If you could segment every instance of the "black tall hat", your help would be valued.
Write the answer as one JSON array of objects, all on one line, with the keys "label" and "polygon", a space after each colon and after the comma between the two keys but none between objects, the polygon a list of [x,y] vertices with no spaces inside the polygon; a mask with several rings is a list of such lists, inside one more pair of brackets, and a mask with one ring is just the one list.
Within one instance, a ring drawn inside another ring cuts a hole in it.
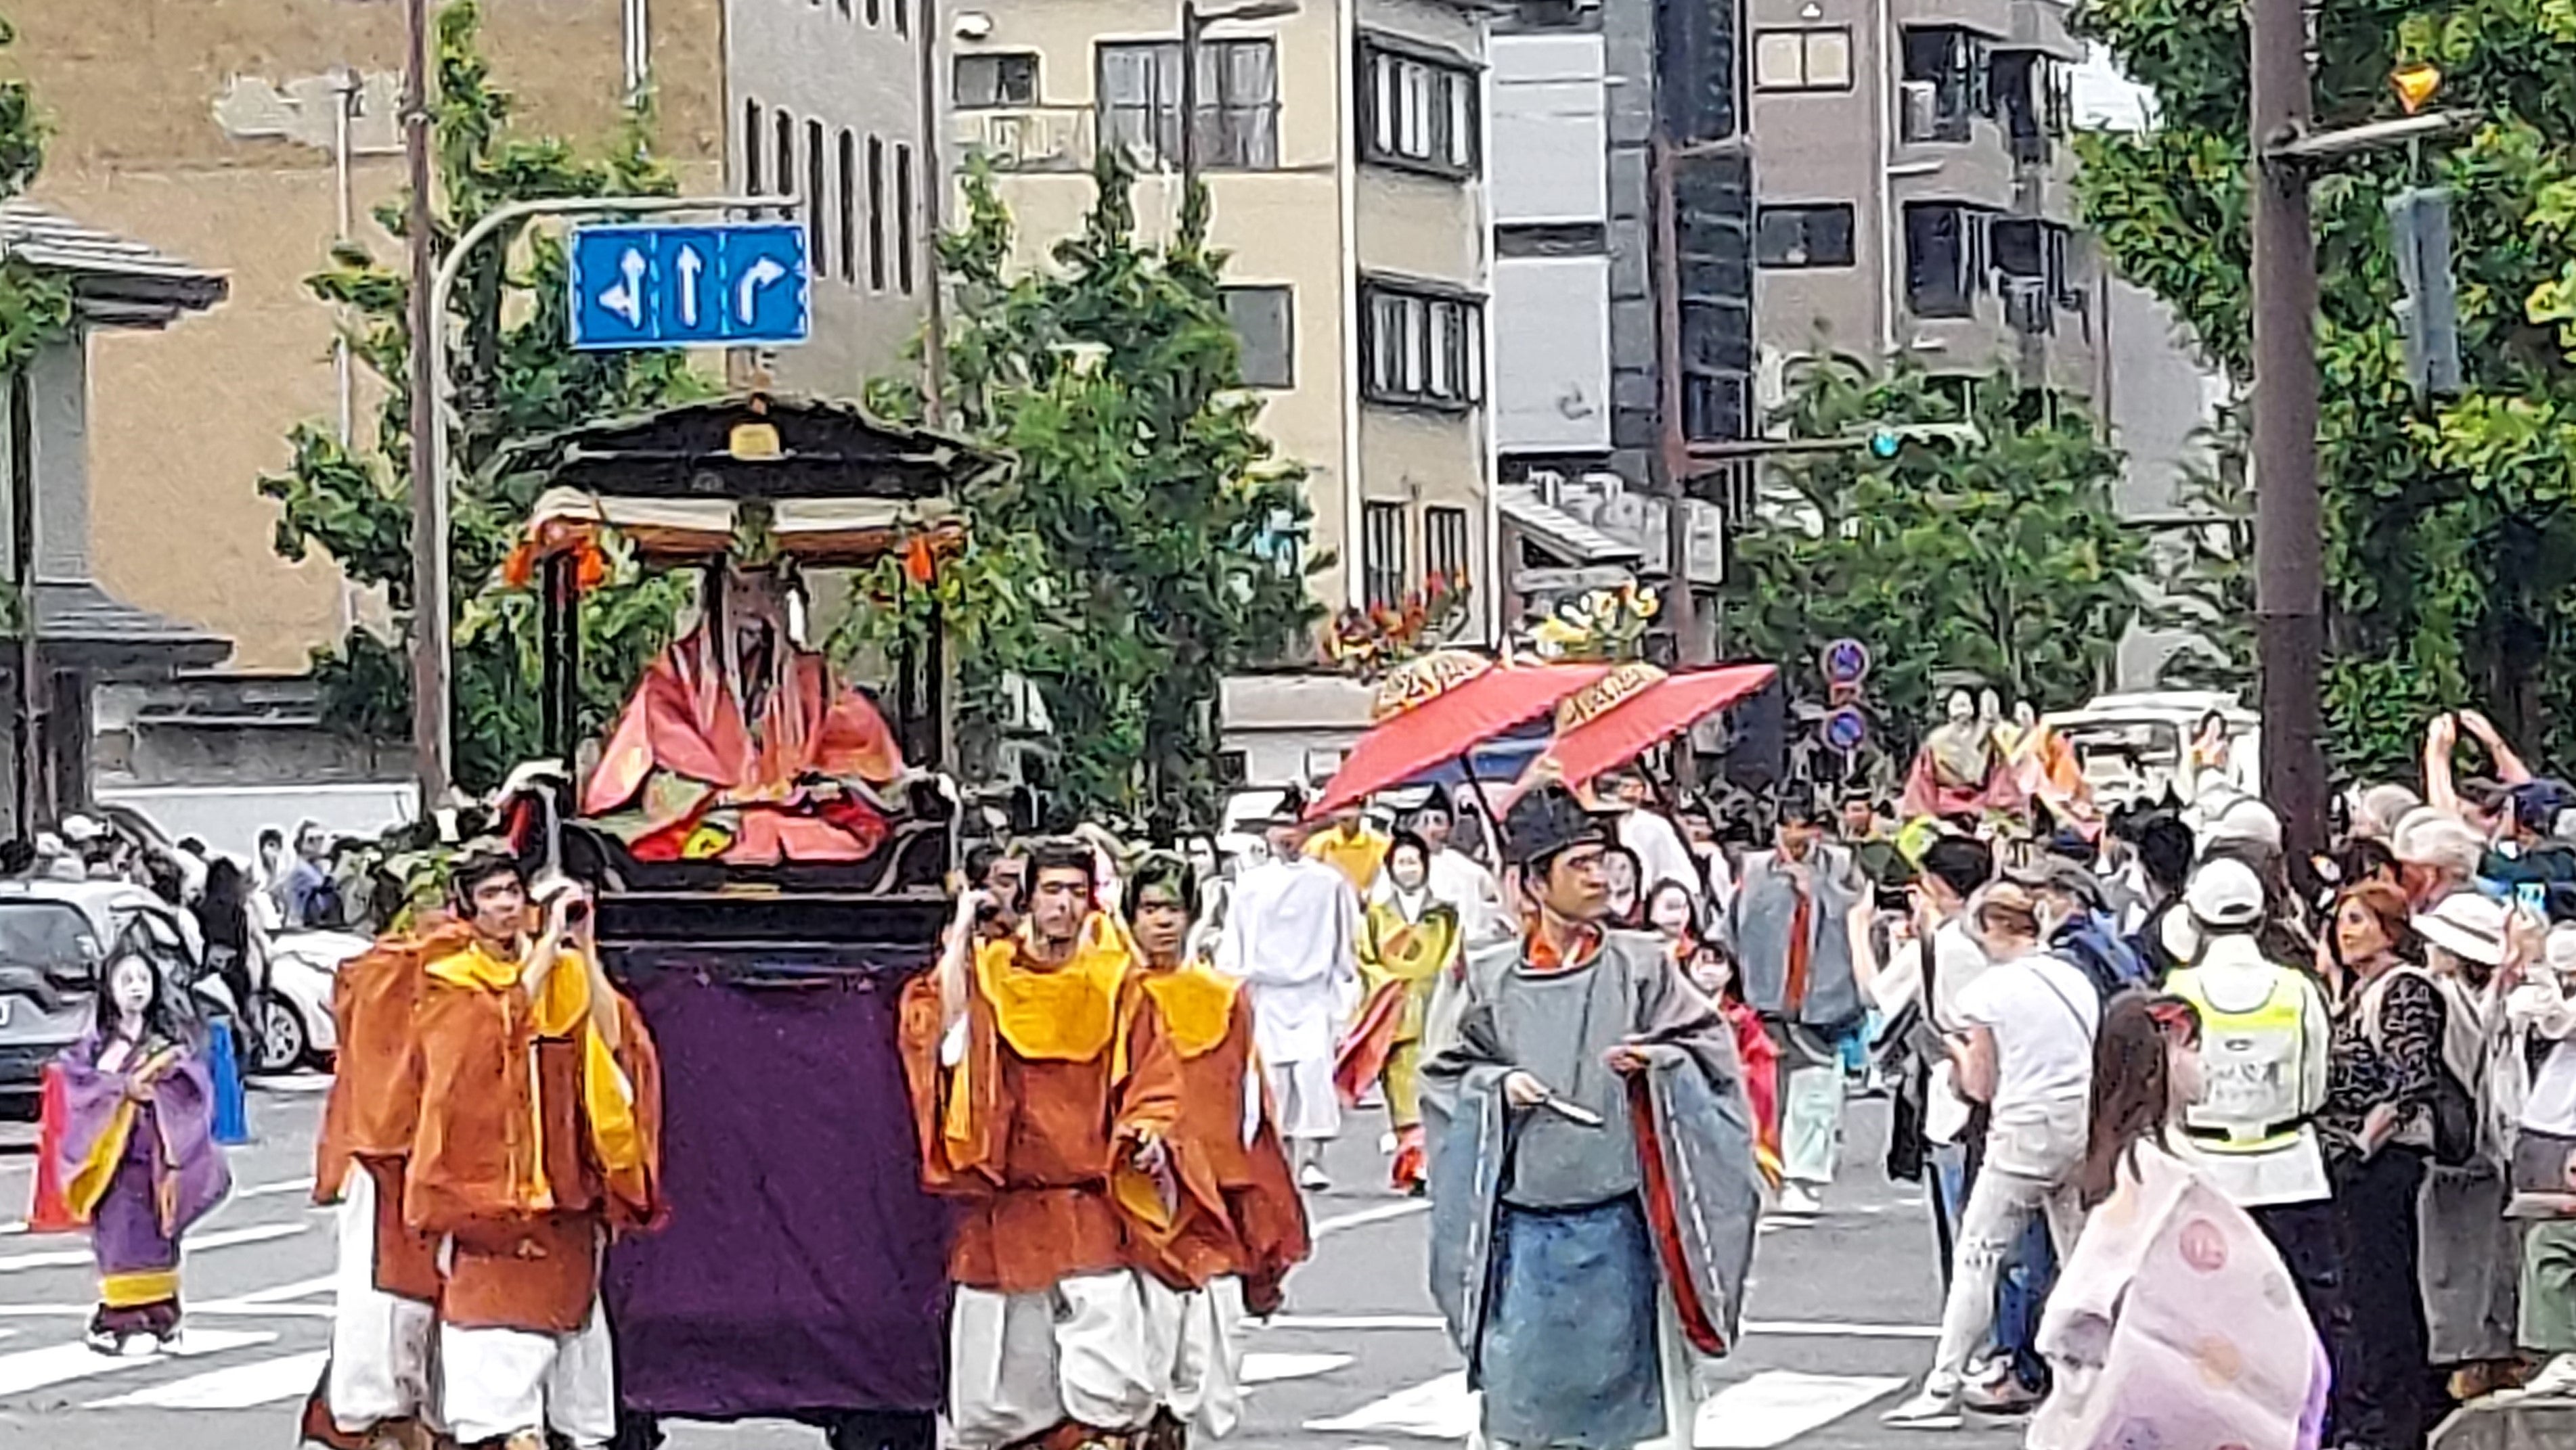
[{"label": "black tall hat", "polygon": [[1590,843],[1611,844],[1615,838],[1613,819],[1585,807],[1572,791],[1559,784],[1551,783],[1536,787],[1512,805],[1506,815],[1504,860],[1525,869],[1543,865],[1547,860],[1573,846]]},{"label": "black tall hat", "polygon": [[1294,825],[1302,822],[1308,812],[1309,796],[1302,784],[1290,784],[1282,790],[1279,802],[1266,818],[1266,825]]}]

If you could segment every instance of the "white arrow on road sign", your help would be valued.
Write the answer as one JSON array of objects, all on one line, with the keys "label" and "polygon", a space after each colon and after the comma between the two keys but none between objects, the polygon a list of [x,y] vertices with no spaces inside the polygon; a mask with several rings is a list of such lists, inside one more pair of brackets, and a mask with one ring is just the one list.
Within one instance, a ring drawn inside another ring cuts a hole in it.
[{"label": "white arrow on road sign", "polygon": [[629,247],[622,255],[619,266],[623,281],[602,292],[598,300],[603,308],[624,318],[630,327],[641,328],[644,322],[645,300],[643,285],[648,269],[646,258],[641,250]]},{"label": "white arrow on road sign", "polygon": [[747,328],[758,320],[756,295],[761,288],[784,279],[789,275],[786,267],[774,258],[763,256],[756,259],[739,280],[737,291],[736,309],[739,322]]},{"label": "white arrow on road sign", "polygon": [[680,247],[674,265],[679,277],[678,305],[683,326],[694,329],[699,323],[699,302],[697,282],[706,262],[694,247]]}]

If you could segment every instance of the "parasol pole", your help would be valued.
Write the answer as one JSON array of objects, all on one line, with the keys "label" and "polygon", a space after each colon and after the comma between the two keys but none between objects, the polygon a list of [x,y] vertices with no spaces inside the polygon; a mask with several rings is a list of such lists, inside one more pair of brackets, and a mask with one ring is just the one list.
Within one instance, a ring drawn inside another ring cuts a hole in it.
[{"label": "parasol pole", "polygon": [[1473,746],[1461,758],[1462,769],[1470,791],[1476,800],[1491,829],[1494,858],[1497,868],[1505,858],[1504,849],[1508,844],[1507,828],[1502,815],[1494,809],[1487,796],[1473,761]]}]

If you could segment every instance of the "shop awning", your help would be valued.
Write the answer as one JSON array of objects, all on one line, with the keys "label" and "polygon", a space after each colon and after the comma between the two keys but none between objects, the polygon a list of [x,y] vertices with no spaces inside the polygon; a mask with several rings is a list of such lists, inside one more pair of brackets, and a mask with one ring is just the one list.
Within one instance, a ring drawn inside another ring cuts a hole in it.
[{"label": "shop awning", "polygon": [[1638,545],[1619,539],[1544,501],[1534,489],[1526,485],[1501,485],[1496,490],[1496,502],[1503,519],[1548,552],[1569,565],[1635,564],[1643,559],[1643,551]]}]

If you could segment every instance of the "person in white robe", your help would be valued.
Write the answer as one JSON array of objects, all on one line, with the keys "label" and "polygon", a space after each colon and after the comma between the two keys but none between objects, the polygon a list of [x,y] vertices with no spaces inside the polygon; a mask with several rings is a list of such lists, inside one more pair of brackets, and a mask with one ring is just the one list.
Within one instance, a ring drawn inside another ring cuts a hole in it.
[{"label": "person in white robe", "polygon": [[1214,965],[1250,985],[1255,1014],[1255,1039],[1301,1188],[1320,1189],[1330,1185],[1322,1164],[1323,1145],[1340,1130],[1340,1105],[1332,1078],[1338,1035],[1357,1000],[1358,897],[1339,870],[1301,855],[1307,827],[1297,816],[1299,802],[1292,798],[1267,828],[1272,859],[1245,872],[1238,882]]}]

